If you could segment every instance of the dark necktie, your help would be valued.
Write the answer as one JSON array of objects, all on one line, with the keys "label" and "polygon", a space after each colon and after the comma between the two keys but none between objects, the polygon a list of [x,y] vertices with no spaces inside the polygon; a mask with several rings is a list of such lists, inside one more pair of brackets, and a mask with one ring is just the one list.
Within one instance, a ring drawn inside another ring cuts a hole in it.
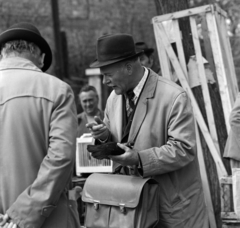
[{"label": "dark necktie", "polygon": [[123,143],[127,142],[133,118],[135,109],[134,99],[135,95],[133,91],[131,90],[126,93],[126,99],[124,99],[125,101],[128,100],[129,107],[126,107],[126,102],[123,109],[124,112],[123,117],[123,133],[121,141]]},{"label": "dark necktie", "polygon": [[127,113],[128,117],[129,117],[131,113],[134,109],[135,108],[134,99],[135,95],[133,91],[134,90],[131,90],[127,92],[126,95],[128,99],[129,105],[130,106],[128,111],[127,109]]}]

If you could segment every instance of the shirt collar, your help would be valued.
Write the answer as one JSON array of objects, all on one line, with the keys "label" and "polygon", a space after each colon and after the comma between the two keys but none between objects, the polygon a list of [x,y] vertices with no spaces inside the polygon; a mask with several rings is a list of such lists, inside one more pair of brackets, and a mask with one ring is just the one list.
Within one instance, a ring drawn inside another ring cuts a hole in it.
[{"label": "shirt collar", "polygon": [[41,72],[41,70],[31,61],[27,59],[20,57],[9,57],[2,59],[0,62],[0,70],[13,69],[25,69],[39,71]]},{"label": "shirt collar", "polygon": [[134,103],[136,104],[138,97],[139,97],[142,90],[144,86],[147,79],[148,74],[149,70],[145,67],[143,67],[144,69],[144,74],[142,78],[135,88],[133,90],[135,96],[134,99]]}]

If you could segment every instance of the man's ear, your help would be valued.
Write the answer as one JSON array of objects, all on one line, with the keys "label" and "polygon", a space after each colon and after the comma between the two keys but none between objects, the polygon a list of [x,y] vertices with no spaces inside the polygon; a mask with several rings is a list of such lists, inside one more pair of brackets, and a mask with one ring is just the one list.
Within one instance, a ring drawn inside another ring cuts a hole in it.
[{"label": "man's ear", "polygon": [[152,56],[150,56],[149,59],[149,67],[151,68],[153,65],[154,60]]},{"label": "man's ear", "polygon": [[44,65],[45,53],[42,53],[40,57],[40,61],[39,62],[40,66],[38,66],[42,69]]},{"label": "man's ear", "polygon": [[133,69],[133,67],[132,62],[126,62],[125,67],[125,68],[127,71],[128,75],[132,75]]}]

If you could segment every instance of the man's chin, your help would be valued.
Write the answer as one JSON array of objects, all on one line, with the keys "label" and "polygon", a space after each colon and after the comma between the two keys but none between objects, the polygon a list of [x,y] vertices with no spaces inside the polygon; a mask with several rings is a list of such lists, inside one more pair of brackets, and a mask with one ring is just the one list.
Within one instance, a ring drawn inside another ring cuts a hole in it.
[{"label": "man's chin", "polygon": [[122,91],[117,88],[113,88],[113,89],[117,95],[121,95],[122,93]]},{"label": "man's chin", "polygon": [[92,110],[88,111],[84,111],[89,115],[91,115],[95,112]]}]

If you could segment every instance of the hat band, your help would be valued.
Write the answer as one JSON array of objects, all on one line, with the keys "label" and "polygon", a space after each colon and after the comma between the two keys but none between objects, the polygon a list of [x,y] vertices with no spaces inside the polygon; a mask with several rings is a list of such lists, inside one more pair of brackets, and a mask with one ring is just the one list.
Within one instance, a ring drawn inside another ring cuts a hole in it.
[{"label": "hat band", "polygon": [[99,54],[98,57],[98,61],[102,62],[103,61],[115,60],[129,57],[136,54],[136,52],[135,51],[131,51],[131,52],[124,53],[120,55],[113,54],[115,55],[109,54]]}]

